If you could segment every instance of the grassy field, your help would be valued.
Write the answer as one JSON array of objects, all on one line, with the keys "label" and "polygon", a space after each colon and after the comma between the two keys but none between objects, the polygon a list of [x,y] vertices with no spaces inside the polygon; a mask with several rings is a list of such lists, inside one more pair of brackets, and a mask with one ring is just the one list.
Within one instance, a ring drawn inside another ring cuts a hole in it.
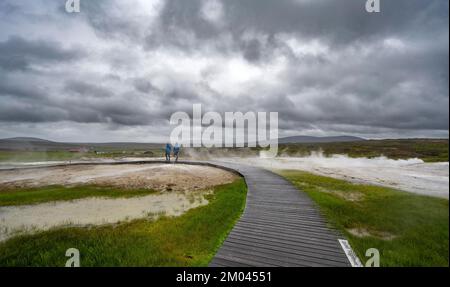
[{"label": "grassy field", "polygon": [[57,185],[49,186],[33,188],[19,188],[0,190],[0,206],[24,205],[41,203],[45,202],[63,200],[71,200],[89,197],[108,197],[110,198],[142,196],[157,192],[150,189],[135,189],[125,190],[120,188],[91,185],[85,185],[69,187]]},{"label": "grassy field", "polygon": [[245,205],[246,191],[245,181],[239,179],[233,183],[216,187],[214,193],[209,196],[210,204],[193,209],[178,217],[163,217],[155,221],[138,220],[113,226],[107,226],[92,228],[75,228],[57,229],[33,235],[17,237],[0,244],[0,266],[64,266],[67,259],[64,254],[68,248],[76,248],[80,250],[81,266],[206,266],[209,262],[242,212]]},{"label": "grassy field", "polygon": [[46,152],[38,151],[0,151],[0,161],[11,161],[15,162],[36,161],[44,161],[67,160],[72,160],[81,158],[81,154],[75,153],[71,153],[67,151],[50,151]]},{"label": "grassy field", "polygon": [[279,148],[279,154],[290,155],[308,155],[313,151],[323,151],[326,156],[337,154],[346,154],[351,157],[378,157],[383,155],[392,159],[398,159],[419,158],[427,162],[448,162],[449,158],[448,152],[449,148],[448,140],[432,139],[406,139],[404,140],[374,140],[354,142],[303,144],[281,144]]},{"label": "grassy field", "polygon": [[25,162],[48,161],[62,161],[79,160],[85,158],[110,158],[133,157],[147,157],[162,156],[162,151],[126,151],[108,151],[99,153],[91,152],[79,152],[81,153],[65,151],[61,150],[62,151],[0,151],[0,162]]},{"label": "grassy field", "polygon": [[449,200],[417,195],[388,188],[350,183],[345,181],[311,174],[299,171],[280,171],[279,173],[287,178],[301,190],[305,191],[317,204],[332,225],[338,228],[348,239],[360,258],[364,263],[365,251],[370,248],[377,248],[380,252],[380,266],[448,266],[449,262]]}]

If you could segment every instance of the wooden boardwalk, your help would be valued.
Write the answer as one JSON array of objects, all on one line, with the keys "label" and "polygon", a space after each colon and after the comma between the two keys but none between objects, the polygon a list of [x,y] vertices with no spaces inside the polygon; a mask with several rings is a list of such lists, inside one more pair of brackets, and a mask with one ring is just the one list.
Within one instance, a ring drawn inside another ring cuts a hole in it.
[{"label": "wooden boardwalk", "polygon": [[244,176],[248,187],[248,191],[245,211],[209,265],[215,267],[255,267],[288,266],[351,266],[338,241],[338,233],[330,228],[312,201],[306,194],[301,192],[285,179],[267,170],[249,166],[218,162],[210,162],[213,164],[235,170]]}]

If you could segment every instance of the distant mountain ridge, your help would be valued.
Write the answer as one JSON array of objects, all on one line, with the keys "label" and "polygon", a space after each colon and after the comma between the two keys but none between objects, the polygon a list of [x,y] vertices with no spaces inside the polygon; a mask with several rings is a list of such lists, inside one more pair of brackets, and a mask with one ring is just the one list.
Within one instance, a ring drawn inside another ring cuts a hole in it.
[{"label": "distant mountain ridge", "polygon": [[15,142],[13,141],[22,142],[53,142],[51,141],[39,138],[29,137],[12,137],[14,138],[10,138],[0,139],[0,141],[8,141]]},{"label": "distant mountain ridge", "polygon": [[279,138],[279,144],[294,143],[322,143],[343,142],[348,142],[365,141],[366,139],[358,137],[352,136],[336,136],[324,137],[304,136],[293,136],[289,137]]},{"label": "distant mountain ridge", "polygon": [[0,150],[8,150],[31,151],[41,151],[64,150],[68,150],[73,148],[77,148],[81,145],[77,145],[65,143],[60,143],[42,139],[38,138],[28,137],[15,137],[13,138],[0,139]]}]

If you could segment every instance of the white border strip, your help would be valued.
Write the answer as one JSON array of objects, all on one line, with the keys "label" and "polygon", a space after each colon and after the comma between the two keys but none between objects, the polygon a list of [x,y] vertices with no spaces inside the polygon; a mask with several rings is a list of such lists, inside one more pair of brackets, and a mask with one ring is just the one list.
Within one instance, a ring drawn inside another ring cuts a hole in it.
[{"label": "white border strip", "polygon": [[352,267],[363,267],[358,257],[351,247],[348,241],[343,239],[338,239],[339,242],[349,261]]}]

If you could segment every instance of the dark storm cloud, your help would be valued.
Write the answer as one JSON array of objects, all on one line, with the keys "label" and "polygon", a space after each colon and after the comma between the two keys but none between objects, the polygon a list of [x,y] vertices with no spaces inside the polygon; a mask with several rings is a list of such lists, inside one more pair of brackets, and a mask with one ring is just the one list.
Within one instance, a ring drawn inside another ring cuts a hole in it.
[{"label": "dark storm cloud", "polygon": [[161,14],[162,29],[169,33],[173,27],[191,30],[200,38],[215,38],[219,32],[226,31],[238,37],[248,30],[253,30],[271,35],[278,33],[296,33],[306,37],[314,37],[327,38],[337,44],[347,44],[353,41],[390,34],[404,33],[411,35],[420,33],[422,37],[426,37],[422,32],[433,33],[437,29],[442,30],[448,22],[448,1],[437,0],[427,1],[418,0],[382,1],[382,13],[376,14],[368,14],[365,10],[365,0],[343,0],[339,1],[327,0],[309,1],[283,0],[279,1],[265,0],[228,0],[222,2],[226,23],[220,28],[209,23],[200,17],[198,12],[204,2],[200,0],[191,1],[175,0],[168,0]]},{"label": "dark storm cloud", "polygon": [[199,38],[212,38],[216,36],[218,32],[221,32],[219,28],[216,27],[204,19],[200,17],[199,12],[204,1],[200,0],[194,0],[192,1],[167,1],[162,12],[161,18],[162,28],[169,32],[168,28],[178,27],[192,30]]},{"label": "dark storm cloud", "polygon": [[136,90],[143,93],[149,93],[153,91],[158,92],[160,91],[155,87],[152,84],[148,79],[144,78],[137,78],[133,80],[133,84]]},{"label": "dark storm cloud", "polygon": [[0,83],[0,121],[15,124],[26,122],[47,124],[61,122],[119,127],[131,129],[141,126],[150,126],[163,131],[162,124],[167,122],[173,112],[184,111],[192,114],[192,103],[202,103],[204,111],[279,111],[280,130],[292,133],[315,130],[321,133],[375,134],[424,135],[448,135],[449,52],[448,47],[448,0],[413,0],[381,1],[381,14],[368,14],[365,10],[365,0],[204,0],[130,1],[112,0],[82,1],[82,13],[78,15],[65,14],[63,7],[54,1],[38,0],[30,6],[24,1],[5,1],[0,6],[0,25],[10,25],[0,31],[0,70],[4,76]]},{"label": "dark storm cloud", "polygon": [[39,41],[30,41],[18,36],[12,36],[4,42],[0,42],[0,67],[6,70],[23,70],[36,63],[41,64],[51,64],[54,62],[68,61],[76,59],[83,55],[79,51],[66,49],[62,48],[59,42],[38,40]]},{"label": "dark storm cloud", "polygon": [[[45,99],[45,97],[44,93],[40,90],[35,88],[31,88],[21,84],[16,84],[8,83],[8,81],[4,78],[0,80],[0,96],[7,97],[7,96],[15,98],[18,100],[35,99],[41,100]],[[7,105],[6,101],[4,104]]]},{"label": "dark storm cloud", "polygon": [[[116,2],[112,1],[104,0],[88,1],[83,3],[84,9],[88,16],[87,20],[96,30],[99,34],[105,37],[116,37],[123,38],[131,40],[136,40],[139,38],[136,29],[136,24],[133,20],[126,17],[121,17],[121,13],[114,15],[108,12],[112,9],[117,10]],[[143,25],[145,23],[140,23]]]},{"label": "dark storm cloud", "polygon": [[[67,80],[62,91],[55,91],[51,88],[47,87],[41,88],[32,88],[20,82],[12,83],[11,78],[9,83],[3,79],[0,82],[0,120],[7,122],[25,122],[44,123],[62,121],[71,121],[81,123],[102,123],[124,125],[144,125],[151,124],[157,118],[162,117],[163,111],[155,109],[153,112],[151,107],[147,107],[143,98],[131,91],[132,92],[122,94],[113,92],[102,86],[88,83],[71,80]],[[152,114],[148,113],[152,110]]]},{"label": "dark storm cloud", "polygon": [[261,55],[261,43],[256,39],[252,39],[252,40],[242,43],[243,56],[249,61],[252,62],[257,61],[260,59]]},{"label": "dark storm cloud", "polygon": [[69,93],[74,93],[74,96],[83,97],[95,97],[106,98],[110,96],[112,92],[107,89],[108,88],[103,87],[90,83],[78,81],[69,81],[66,83],[65,90]]}]

